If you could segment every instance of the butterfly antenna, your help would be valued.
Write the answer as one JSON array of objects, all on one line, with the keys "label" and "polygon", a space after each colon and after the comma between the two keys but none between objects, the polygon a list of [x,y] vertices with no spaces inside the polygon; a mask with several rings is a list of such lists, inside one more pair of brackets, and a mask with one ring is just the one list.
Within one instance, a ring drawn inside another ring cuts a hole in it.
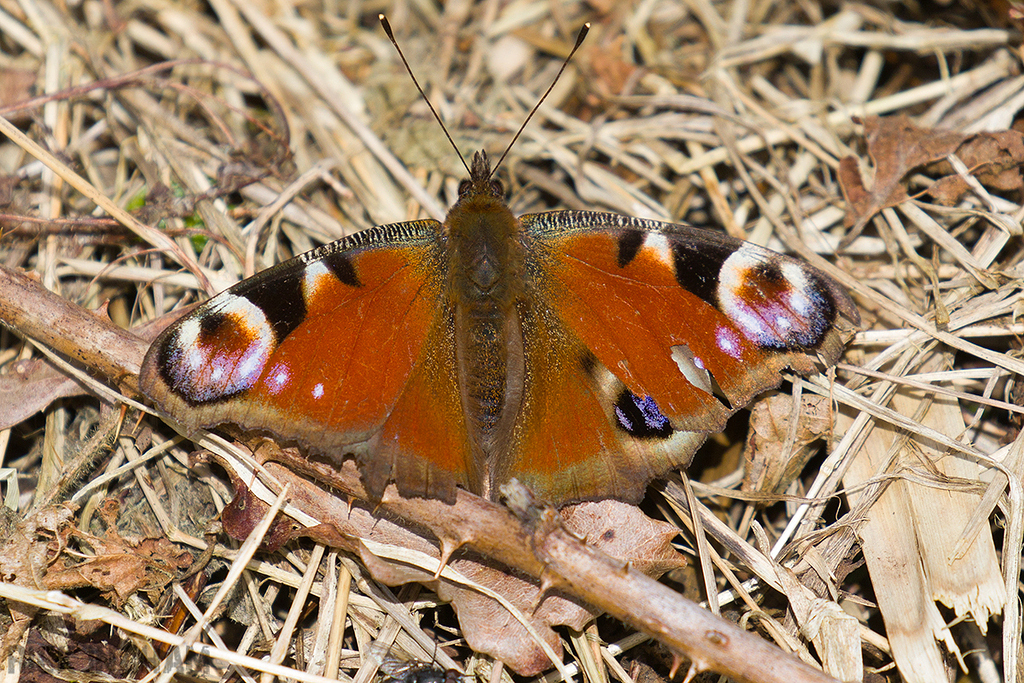
[{"label": "butterfly antenna", "polygon": [[551,92],[574,55],[588,34],[591,25],[589,21],[581,27],[574,46],[563,62],[561,67],[550,85],[533,108],[515,135],[498,161],[493,167],[492,172],[496,171],[503,161],[530,121],[536,113],[544,101]]},{"label": "butterfly antenna", "polygon": [[468,174],[472,175],[470,168],[447,129],[444,123],[415,77],[412,69],[394,36],[390,24],[385,15],[382,13],[377,16],[387,36],[397,51],[412,80],[423,99],[439,124],[442,130],[466,169]]}]

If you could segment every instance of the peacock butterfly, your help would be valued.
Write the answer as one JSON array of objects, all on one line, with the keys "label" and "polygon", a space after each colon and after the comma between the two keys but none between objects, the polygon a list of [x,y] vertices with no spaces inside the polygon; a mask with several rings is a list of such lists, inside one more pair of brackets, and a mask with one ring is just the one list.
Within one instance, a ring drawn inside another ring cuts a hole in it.
[{"label": "peacock butterfly", "polygon": [[513,216],[484,152],[478,152],[444,223],[426,219],[376,227],[315,249],[262,272],[217,295],[167,329],[151,346],[140,371],[140,389],[188,431],[229,423],[268,434],[330,461],[357,460],[367,491],[378,499],[391,481],[402,495],[454,500],[456,486],[495,499],[501,484],[515,478],[552,505],[606,497],[636,502],[652,478],[687,464],[708,434],[723,429],[726,419],[760,392],[779,385],[784,367],[810,373],[817,359],[832,365],[842,352],[845,331],[860,321],[854,304],[839,283],[803,262],[706,229],[593,211],[561,211]]}]

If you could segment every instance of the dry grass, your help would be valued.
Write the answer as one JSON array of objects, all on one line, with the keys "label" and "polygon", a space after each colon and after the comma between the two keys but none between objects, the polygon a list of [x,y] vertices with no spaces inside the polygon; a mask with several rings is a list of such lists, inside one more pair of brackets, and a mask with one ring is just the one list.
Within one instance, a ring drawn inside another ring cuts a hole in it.
[{"label": "dry grass", "polygon": [[[847,680],[877,672],[886,680],[939,681],[960,665],[984,682],[1017,677],[1021,636],[1019,598],[1024,462],[1014,378],[1021,374],[1021,191],[978,182],[951,207],[920,193],[939,175],[976,170],[918,168],[903,182],[913,198],[881,211],[836,255],[847,228],[838,176],[842,157],[855,156],[864,172],[887,161],[869,158],[858,121],[868,116],[910,115],[918,126],[973,132],[1012,129],[1024,101],[1018,37],[1007,17],[964,4],[943,8],[944,19],[862,5],[823,9],[814,3],[644,2],[630,8],[612,3],[324,3],[260,5],[243,1],[49,4],[0,0],[0,113],[17,128],[0,141],[1,254],[5,266],[33,271],[47,288],[88,309],[104,304],[116,324],[137,326],[313,246],[373,225],[444,214],[464,173],[375,21],[386,10],[407,55],[463,152],[500,152],[550,81],[583,21],[594,22],[590,38],[502,166],[514,212],[587,207],[706,226],[811,259],[852,290],[865,320],[835,377],[793,381],[775,430],[781,454],[751,453],[752,467],[769,468],[802,450],[803,427],[785,421],[795,405],[824,416],[828,446],[818,441],[767,490],[743,486],[741,444],[733,433],[714,440],[717,461],[690,472],[695,499],[671,482],[651,493],[646,510],[680,526],[679,548],[710,571],[675,572],[670,579],[731,619]],[[188,461],[191,447],[153,417],[123,419],[109,397],[81,396],[37,368],[23,369],[44,412],[17,414],[32,399],[12,391],[0,444],[10,522],[36,520],[8,534],[5,571],[14,563],[33,580],[0,583],[12,611],[0,629],[21,634],[7,662],[7,678],[83,680],[82,671],[128,678],[226,680],[275,674],[300,680],[336,670],[361,682],[374,676],[383,654],[462,667],[494,682],[511,674],[460,645],[454,620],[424,588],[390,592],[347,556],[309,542],[270,554],[203,533],[232,493],[223,472]],[[669,673],[670,660],[609,620],[598,620],[582,634],[565,631],[569,675],[582,666],[591,681]],[[127,577],[68,579],[63,594],[42,578],[55,553],[73,552]],[[3,332],[0,365],[39,356],[39,351],[15,333]],[[171,539],[129,571],[115,559],[154,538]],[[172,563],[184,548],[210,565],[194,578]],[[66,500],[81,507],[47,527],[37,511]]]}]

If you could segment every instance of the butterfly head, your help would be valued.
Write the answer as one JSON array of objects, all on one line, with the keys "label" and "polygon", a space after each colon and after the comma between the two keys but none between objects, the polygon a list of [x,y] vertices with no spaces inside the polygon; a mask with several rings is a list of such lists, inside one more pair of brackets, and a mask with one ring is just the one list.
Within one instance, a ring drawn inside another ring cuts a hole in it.
[{"label": "butterfly head", "polygon": [[491,196],[501,201],[504,197],[504,187],[500,181],[492,178],[492,171],[489,160],[485,151],[479,151],[474,154],[469,178],[462,181],[459,187],[459,195],[460,201],[470,197]]}]

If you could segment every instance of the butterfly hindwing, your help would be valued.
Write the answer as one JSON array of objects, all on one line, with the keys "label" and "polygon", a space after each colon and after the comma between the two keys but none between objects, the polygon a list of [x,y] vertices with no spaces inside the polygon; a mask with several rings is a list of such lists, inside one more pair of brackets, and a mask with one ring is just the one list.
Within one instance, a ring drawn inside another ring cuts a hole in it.
[{"label": "butterfly hindwing", "polygon": [[140,388],[190,431],[225,423],[271,434],[336,460],[351,454],[360,462],[368,490],[378,498],[388,481],[398,481],[402,493],[452,499],[456,485],[467,485],[466,440],[456,384],[450,310],[444,287],[446,268],[438,238],[440,225],[432,220],[379,227],[309,252],[261,273],[215,297],[164,332],[147,354],[140,377]]},{"label": "butterfly hindwing", "polygon": [[[640,498],[648,481],[671,467],[685,465],[706,434],[676,430],[653,414],[644,415],[642,401],[639,407],[621,381],[605,368],[553,308],[535,300],[524,317],[524,331],[528,341],[526,351],[526,387],[508,458],[493,474],[496,485],[515,477],[541,499],[550,501],[585,500],[606,496],[628,501]],[[623,420],[636,419],[632,434],[622,427]]]}]

